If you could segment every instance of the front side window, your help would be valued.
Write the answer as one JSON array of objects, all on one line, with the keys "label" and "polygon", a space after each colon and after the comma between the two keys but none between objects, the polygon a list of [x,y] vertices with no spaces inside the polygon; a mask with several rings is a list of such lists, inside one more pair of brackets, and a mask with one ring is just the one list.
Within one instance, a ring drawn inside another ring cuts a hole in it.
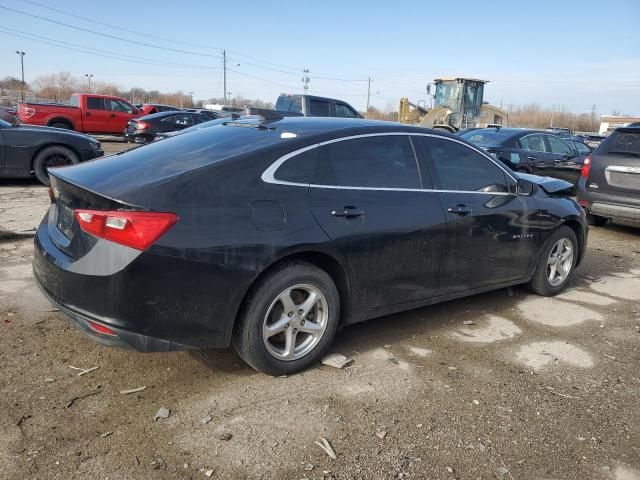
[{"label": "front side window", "polygon": [[421,188],[419,172],[415,156],[408,136],[402,135],[388,135],[353,139],[336,142],[320,147],[312,184],[351,187],[386,188],[402,188],[417,189]]},{"label": "front side window", "polygon": [[281,181],[303,184],[309,184],[314,169],[317,152],[317,148],[313,148],[309,150],[301,153],[287,160],[278,168],[274,174],[274,179]]},{"label": "front side window", "polygon": [[571,154],[571,149],[564,141],[557,137],[548,135],[546,137],[550,147],[551,152],[555,154]]},{"label": "front side window", "polygon": [[439,189],[445,190],[479,192],[509,192],[505,172],[484,156],[465,145],[453,141],[438,138],[422,137],[421,142],[426,155],[430,158],[433,169],[438,181]]},{"label": "front side window", "polygon": [[106,99],[106,109],[112,111],[128,113],[133,113],[133,109],[132,106],[122,101],[114,99]]},{"label": "front side window", "polygon": [[520,138],[519,142],[522,149],[530,151],[543,152],[548,152],[544,140],[543,135],[533,134]]},{"label": "front side window", "polygon": [[336,116],[338,117],[353,118],[357,118],[358,115],[357,115],[355,111],[346,105],[344,104],[336,103],[335,106]]},{"label": "front side window", "polygon": [[105,103],[103,98],[93,97],[87,97],[87,109],[96,110],[104,110],[105,108]]},{"label": "front side window", "polygon": [[326,117],[330,116],[330,105],[328,101],[310,99],[310,114],[313,116]]}]

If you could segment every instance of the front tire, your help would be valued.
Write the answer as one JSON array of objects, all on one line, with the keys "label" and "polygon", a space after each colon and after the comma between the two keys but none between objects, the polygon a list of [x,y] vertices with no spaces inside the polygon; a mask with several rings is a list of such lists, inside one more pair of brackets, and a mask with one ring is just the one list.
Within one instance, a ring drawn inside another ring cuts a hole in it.
[{"label": "front tire", "polygon": [[600,227],[605,225],[608,221],[608,218],[596,215],[589,213],[587,213],[586,218],[587,216],[587,221],[588,225],[592,226],[596,226]]},{"label": "front tire", "polygon": [[49,125],[48,126],[55,128],[70,130],[73,130],[73,128],[69,123],[63,122],[56,122]]},{"label": "front tire", "polygon": [[579,257],[579,248],[577,238],[574,231],[569,226],[560,226],[552,235],[545,244],[541,252],[534,275],[528,285],[529,289],[538,294],[544,296],[553,296],[561,292],[573,276],[575,266]]},{"label": "front tire", "polygon": [[334,282],[326,272],[306,262],[295,261],[286,263],[272,271],[255,286],[242,307],[232,340],[234,348],[243,360],[258,371],[275,376],[294,373],[304,369],[317,362],[332,342],[339,323],[340,311],[340,301],[338,292]]},{"label": "front tire", "polygon": [[79,163],[79,158],[73,151],[66,147],[60,146],[51,146],[45,148],[38,153],[34,159],[33,164],[33,168],[35,175],[40,182],[46,186],[50,186],[50,180],[47,172],[48,168],[70,165]]}]

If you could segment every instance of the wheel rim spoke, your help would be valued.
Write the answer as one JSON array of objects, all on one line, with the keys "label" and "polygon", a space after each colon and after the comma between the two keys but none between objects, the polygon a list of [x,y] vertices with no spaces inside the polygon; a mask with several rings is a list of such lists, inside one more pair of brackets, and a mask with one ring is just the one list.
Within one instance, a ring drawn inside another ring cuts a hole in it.
[{"label": "wheel rim spoke", "polygon": [[262,329],[263,341],[269,353],[280,360],[291,361],[297,360],[313,351],[323,337],[327,327],[329,311],[325,296],[317,287],[307,284],[299,284],[287,288],[274,299],[264,318]]},{"label": "wheel rim spoke", "polygon": [[548,281],[551,286],[560,286],[567,278],[573,265],[573,243],[568,239],[562,237],[554,246],[550,253],[547,261],[548,275]]}]

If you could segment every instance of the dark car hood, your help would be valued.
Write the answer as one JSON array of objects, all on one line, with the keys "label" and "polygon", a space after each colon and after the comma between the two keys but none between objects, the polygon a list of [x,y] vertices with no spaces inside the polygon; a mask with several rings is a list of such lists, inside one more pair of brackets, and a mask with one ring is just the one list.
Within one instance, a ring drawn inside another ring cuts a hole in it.
[{"label": "dark car hood", "polygon": [[76,138],[81,139],[87,140],[98,141],[87,135],[69,130],[58,128],[39,126],[25,124],[21,124],[13,128],[17,128],[23,131],[30,131],[40,133],[53,133],[65,135]]},{"label": "dark car hood", "polygon": [[572,189],[573,185],[569,182],[559,179],[549,177],[545,177],[529,174],[518,172],[514,172],[518,178],[529,181],[536,184],[542,188],[545,192],[550,194],[562,192],[562,191]]}]

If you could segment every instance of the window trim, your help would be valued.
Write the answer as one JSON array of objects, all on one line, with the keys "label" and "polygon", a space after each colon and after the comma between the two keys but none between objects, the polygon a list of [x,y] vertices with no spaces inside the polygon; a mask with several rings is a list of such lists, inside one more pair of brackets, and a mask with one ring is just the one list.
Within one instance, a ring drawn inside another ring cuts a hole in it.
[{"label": "window trim", "polygon": [[[333,143],[354,139],[382,136],[395,136],[402,135],[411,137],[414,136],[419,136],[436,138],[458,143],[481,155],[495,165],[504,172],[506,176],[516,183],[518,181],[505,167],[481,150],[456,139],[440,135],[412,132],[403,132],[395,131],[393,132],[383,132],[353,135],[324,141],[307,146],[293,151],[281,157],[274,162],[265,170],[261,176],[261,180],[266,183],[281,185],[295,186],[309,188],[320,188],[342,190],[396,191],[419,192],[473,193],[487,195],[517,195],[516,193],[508,192],[485,192],[462,190],[450,190],[419,188],[366,187],[350,186],[324,185],[309,183],[302,183],[290,182],[276,179],[274,175],[278,168],[285,162],[301,153]],[[422,172],[420,168],[420,162],[410,137],[409,139],[418,165],[421,183],[423,186]]]}]

